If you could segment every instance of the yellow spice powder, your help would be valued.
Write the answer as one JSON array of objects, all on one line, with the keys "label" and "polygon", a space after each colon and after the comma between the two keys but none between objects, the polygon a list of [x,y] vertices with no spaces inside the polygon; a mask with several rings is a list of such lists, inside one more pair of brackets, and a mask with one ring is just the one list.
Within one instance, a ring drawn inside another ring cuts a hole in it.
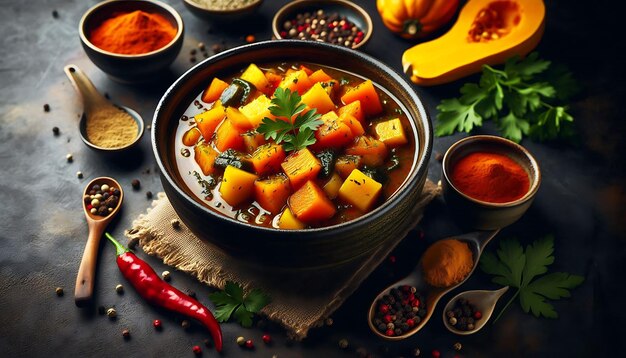
[{"label": "yellow spice powder", "polygon": [[454,239],[446,239],[435,242],[427,249],[422,258],[422,267],[425,279],[430,285],[437,287],[450,287],[460,282],[467,277],[473,267],[473,255],[467,243]]},{"label": "yellow spice powder", "polygon": [[133,142],[137,136],[138,132],[138,124],[126,111],[115,108],[98,111],[87,117],[86,129],[88,140],[94,145],[105,148],[117,148],[125,146]]}]

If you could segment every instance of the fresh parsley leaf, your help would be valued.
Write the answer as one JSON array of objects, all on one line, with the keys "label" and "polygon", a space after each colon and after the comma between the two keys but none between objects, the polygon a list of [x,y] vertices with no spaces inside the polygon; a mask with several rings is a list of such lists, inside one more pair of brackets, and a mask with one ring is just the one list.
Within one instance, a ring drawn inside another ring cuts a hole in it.
[{"label": "fresh parsley leaf", "polygon": [[559,67],[554,71],[550,71],[551,61],[541,60],[535,51],[522,60],[518,56],[507,59],[503,69],[497,69],[487,65],[483,66],[482,74],[478,83],[465,83],[460,90],[461,96],[457,99],[444,99],[438,106],[437,125],[435,131],[436,136],[444,136],[459,132],[469,132],[482,125],[482,119],[491,119],[496,121],[503,136],[517,142],[528,136],[540,140],[549,140],[559,137],[568,137],[572,132],[573,117],[563,110],[557,110],[557,108],[567,108],[553,103],[555,101],[563,101],[576,91],[577,86],[571,74]]},{"label": "fresh parsley leaf", "polygon": [[320,119],[321,115],[314,110],[309,110],[305,112],[306,106],[301,102],[301,98],[297,92],[289,89],[276,88],[270,109],[270,114],[280,118],[273,119],[264,117],[256,132],[263,134],[266,139],[272,139],[278,144],[284,143],[283,148],[287,151],[297,151],[315,143],[314,131],[323,123]]},{"label": "fresh parsley leaf", "polygon": [[516,292],[502,310],[494,321],[494,323],[519,295],[521,308],[527,313],[532,313],[535,317],[557,318],[558,315],[553,306],[548,300],[556,300],[566,297],[570,297],[570,290],[580,285],[585,279],[581,276],[560,272],[546,274],[550,265],[554,262],[554,239],[551,235],[536,241],[532,244],[527,246],[525,251],[517,240],[511,239],[501,241],[497,254],[485,252],[480,260],[480,267],[486,273],[494,276],[492,281],[498,284],[517,288]]},{"label": "fresh parsley leaf", "polygon": [[245,295],[242,287],[236,283],[227,280],[223,291],[215,292],[209,295],[210,300],[216,305],[215,318],[220,322],[227,322],[232,316],[244,327],[250,327],[252,323],[252,319],[255,313],[257,313],[271,301],[270,297],[258,289],[254,289]]}]

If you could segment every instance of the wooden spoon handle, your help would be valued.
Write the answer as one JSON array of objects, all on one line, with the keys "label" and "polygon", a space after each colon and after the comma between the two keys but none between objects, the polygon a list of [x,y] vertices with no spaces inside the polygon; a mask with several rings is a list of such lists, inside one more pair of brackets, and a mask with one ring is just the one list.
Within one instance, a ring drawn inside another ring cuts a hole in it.
[{"label": "wooden spoon handle", "polygon": [[99,245],[103,230],[97,225],[89,229],[90,231],[77,275],[75,290],[75,302],[78,307],[88,304],[91,300],[93,295],[93,290],[95,278],[95,270]]},{"label": "wooden spoon handle", "polygon": [[85,112],[89,112],[93,108],[103,105],[108,106],[109,102],[105,97],[101,95],[93,84],[83,71],[76,65],[71,64],[64,67],[64,71],[74,87],[80,94],[83,100]]}]

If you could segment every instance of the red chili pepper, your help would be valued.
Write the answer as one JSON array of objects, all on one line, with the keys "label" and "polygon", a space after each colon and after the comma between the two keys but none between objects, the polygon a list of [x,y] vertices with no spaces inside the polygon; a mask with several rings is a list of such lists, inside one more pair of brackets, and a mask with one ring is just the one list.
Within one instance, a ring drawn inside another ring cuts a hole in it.
[{"label": "red chili pepper", "polygon": [[167,309],[197,320],[201,322],[209,331],[213,339],[217,351],[221,353],[222,347],[222,334],[220,326],[209,309],[202,305],[200,302],[184,293],[162,280],[156,272],[144,261],[139,258],[118,242],[109,234],[109,233],[105,233],[106,237],[116,246],[117,254],[117,264],[124,277],[132,284],[140,295],[150,303]]}]

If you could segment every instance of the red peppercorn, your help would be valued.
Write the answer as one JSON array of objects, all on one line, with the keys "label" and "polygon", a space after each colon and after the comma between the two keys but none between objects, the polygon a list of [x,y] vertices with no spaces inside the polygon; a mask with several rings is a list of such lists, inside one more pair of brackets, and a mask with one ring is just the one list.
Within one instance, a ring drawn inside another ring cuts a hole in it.
[{"label": "red peppercorn", "polygon": [[388,336],[394,336],[395,334],[394,330],[392,329],[388,329],[385,334]]},{"label": "red peppercorn", "polygon": [[280,34],[281,38],[286,38],[287,36],[287,32],[285,31],[281,31]]},{"label": "red peppercorn", "polygon": [[409,327],[414,327],[415,325],[415,321],[412,319],[408,319],[407,318],[406,323]]},{"label": "red peppercorn", "polygon": [[264,334],[262,337],[263,342],[267,344],[271,343],[271,336],[268,334]]},{"label": "red peppercorn", "polygon": [[388,305],[384,304],[382,304],[381,306],[380,304],[379,311],[383,314],[387,314],[389,311],[390,307]]},{"label": "red peppercorn", "polygon": [[392,255],[393,256],[389,256],[389,261],[391,264],[395,264],[396,262],[396,257]]},{"label": "red peppercorn", "polygon": [[474,314],[474,318],[477,320],[481,319],[482,318],[482,314],[481,311],[476,311]]},{"label": "red peppercorn", "polygon": [[250,349],[254,348],[254,344],[252,340],[247,340],[245,343],[245,347],[249,349]]},{"label": "red peppercorn", "polygon": [[420,302],[419,299],[414,299],[411,303],[412,306],[414,307],[418,307],[420,306]]},{"label": "red peppercorn", "polygon": [[193,346],[192,350],[194,354],[199,355],[202,353],[202,350],[200,346],[196,345],[194,346]]},{"label": "red peppercorn", "polygon": [[88,205],[87,206],[87,210],[91,210],[93,207],[94,206],[90,204]]},{"label": "red peppercorn", "polygon": [[365,34],[361,31],[358,31],[356,35],[358,37],[363,37],[364,35]]},{"label": "red peppercorn", "polygon": [[159,329],[159,331],[162,327],[162,324],[160,320],[156,319],[153,321],[153,325],[155,329]]},{"label": "red peppercorn", "polygon": [[343,30],[349,30],[351,27],[349,23],[345,23],[342,27]]},{"label": "red peppercorn", "polygon": [[439,358],[441,354],[440,353],[438,350],[433,350],[432,353],[432,357],[437,358]]},{"label": "red peppercorn", "polygon": [[410,286],[408,285],[403,285],[402,287],[402,291],[406,293],[409,292],[410,292]]},{"label": "red peppercorn", "polygon": [[393,320],[392,316],[387,314],[388,315],[385,315],[383,319],[385,323],[389,323],[393,321]]}]

